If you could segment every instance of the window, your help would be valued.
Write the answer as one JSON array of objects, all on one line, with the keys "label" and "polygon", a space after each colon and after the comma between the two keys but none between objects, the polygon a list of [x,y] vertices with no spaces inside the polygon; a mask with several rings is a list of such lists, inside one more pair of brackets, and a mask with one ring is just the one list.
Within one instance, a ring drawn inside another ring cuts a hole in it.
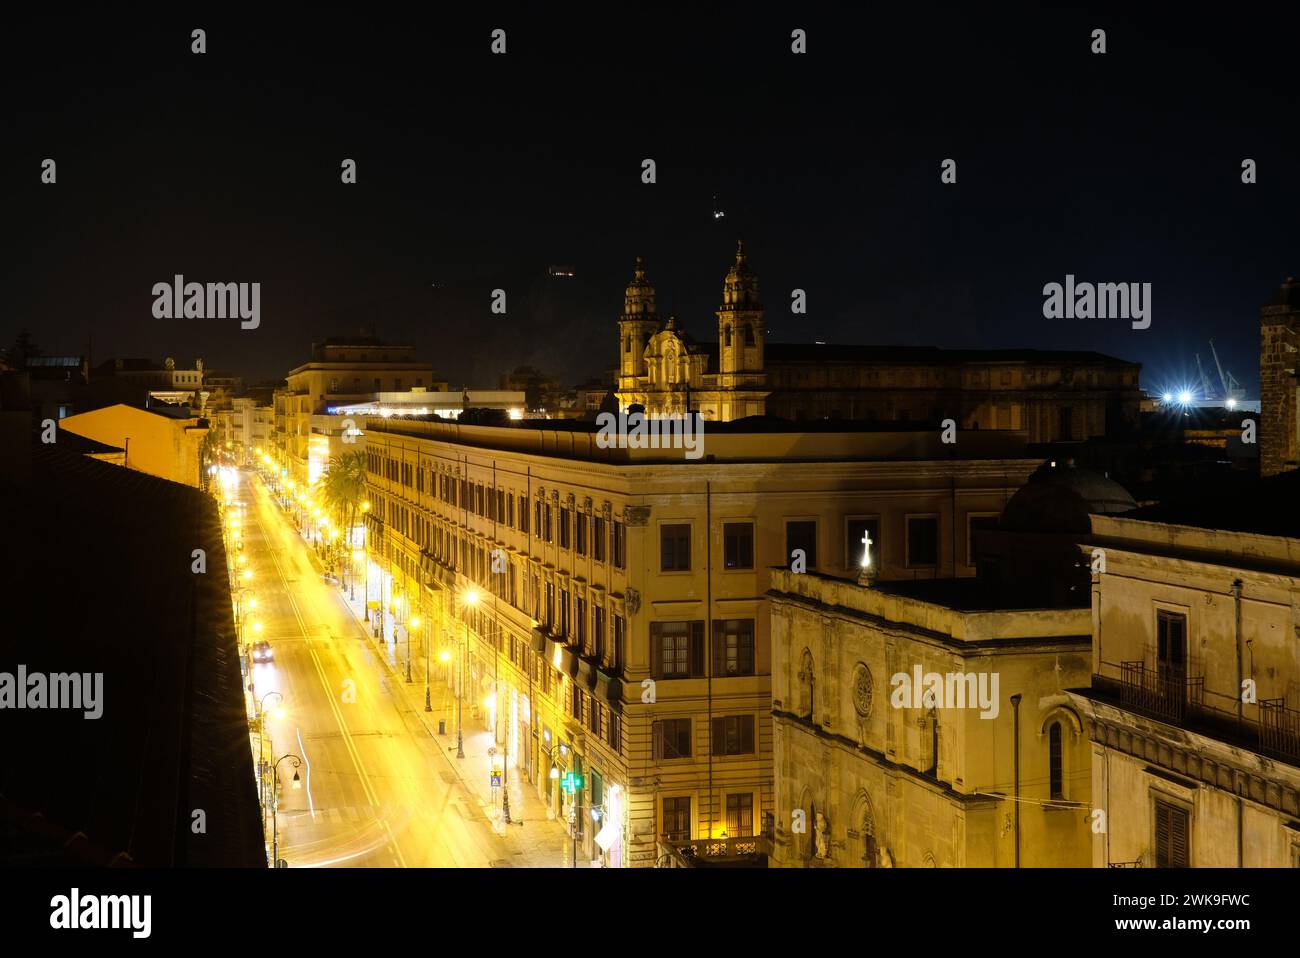
[{"label": "window", "polygon": [[726,831],[728,837],[753,837],[753,798],[752,793],[733,793],[726,796]]},{"label": "window", "polygon": [[1054,722],[1049,729],[1049,780],[1050,798],[1055,800],[1064,798],[1062,756],[1062,727],[1060,722]]},{"label": "window", "polygon": [[653,722],[653,732],[655,757],[662,760],[669,759],[688,758],[692,757],[691,738],[691,720],[686,718],[660,720]]},{"label": "window", "polygon": [[669,841],[688,841],[691,837],[691,801],[690,797],[678,797],[662,799],[663,835]]},{"label": "window", "polygon": [[586,650],[587,626],[587,602],[585,598],[577,597],[575,600],[575,617],[577,637],[577,643],[584,651]]},{"label": "window", "polygon": [[581,513],[576,513],[574,519],[574,551],[579,555],[586,555],[587,550],[586,546],[587,540],[587,517]]},{"label": "window", "polygon": [[553,583],[547,582],[545,586],[545,623],[549,626],[555,622],[554,607],[555,592]]},{"label": "window", "polygon": [[1186,615],[1163,610],[1157,610],[1157,667],[1160,678],[1174,682],[1180,682],[1187,674],[1186,649]]},{"label": "window", "polygon": [[559,511],[559,536],[561,548],[570,549],[570,510],[565,507],[561,507]]},{"label": "window", "polygon": [[691,567],[690,542],[691,528],[689,524],[666,524],[661,526],[661,571],[666,572],[689,571]]},{"label": "window", "polygon": [[571,634],[570,623],[570,595],[567,589],[561,589],[560,594],[560,623],[559,634],[566,637]]},{"label": "window", "polygon": [[612,522],[611,537],[611,559],[616,569],[624,569],[626,564],[625,559],[625,524],[617,519]]},{"label": "window", "polygon": [[976,535],[981,530],[993,529],[997,527],[999,519],[997,515],[973,515],[968,515],[967,550],[967,565],[975,565],[976,556],[974,550]]},{"label": "window", "polygon": [[754,753],[754,716],[750,715],[715,717],[712,722],[712,747],[715,755],[748,755]]},{"label": "window", "polygon": [[542,506],[542,515],[543,523],[542,527],[543,537],[547,542],[554,542],[554,532],[552,522],[552,509],[551,504],[547,503]]},{"label": "window", "polygon": [[601,732],[601,714],[602,708],[599,703],[593,697],[588,712],[588,728],[596,738],[600,738]]},{"label": "window", "polygon": [[623,616],[619,615],[612,616],[613,630],[612,664],[615,671],[621,673],[624,667],[626,622]]},{"label": "window", "polygon": [[605,561],[606,553],[606,524],[604,518],[598,517],[592,517],[592,535],[593,557],[596,561]]},{"label": "window", "polygon": [[606,724],[607,730],[607,741],[610,747],[616,754],[620,752],[621,748],[621,734],[620,717],[617,712],[611,710]]},{"label": "window", "polygon": [[936,566],[938,556],[938,516],[913,516],[906,519],[907,537],[907,552],[906,563],[910,567]]},{"label": "window", "polygon": [[846,539],[845,568],[851,571],[859,571],[864,565],[864,559],[869,552],[871,563],[878,571],[881,566],[880,558],[882,550],[880,527],[880,517],[852,517],[846,520]]},{"label": "window", "polygon": [[606,650],[605,633],[605,610],[600,606],[593,606],[593,632],[594,654],[598,661],[604,663]]},{"label": "window", "polygon": [[694,677],[703,677],[704,621],[681,621],[651,623],[651,675],[657,679],[670,679]]},{"label": "window", "polygon": [[752,347],[756,345],[754,330],[752,325],[746,324],[744,328],[745,330],[744,345],[747,347]]},{"label": "window", "polygon": [[713,672],[715,676],[732,676],[753,675],[755,671],[754,654],[754,620],[750,619],[738,620],[715,620],[713,637],[715,650]]},{"label": "window", "polygon": [[519,530],[523,533],[527,534],[530,530],[529,513],[525,496],[520,493],[518,507]]},{"label": "window", "polygon": [[806,562],[806,568],[811,569],[815,568],[817,564],[817,524],[815,520],[796,520],[786,522],[786,538],[785,561],[792,561],[791,557],[795,550],[803,550]]},{"label": "window", "polygon": [[753,569],[753,524],[748,522],[736,522],[734,523],[724,523],[723,531],[724,545],[724,564],[726,569]]},{"label": "window", "polygon": [[572,688],[572,715],[580,723],[583,718],[583,693],[575,684]]},{"label": "window", "polygon": [[1185,808],[1157,799],[1155,803],[1156,867],[1163,868],[1189,868],[1189,813]]}]

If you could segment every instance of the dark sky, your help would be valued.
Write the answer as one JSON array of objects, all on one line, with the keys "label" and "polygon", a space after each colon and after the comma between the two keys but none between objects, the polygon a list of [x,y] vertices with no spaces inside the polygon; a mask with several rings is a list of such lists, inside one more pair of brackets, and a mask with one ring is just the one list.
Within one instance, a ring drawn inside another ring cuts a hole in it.
[{"label": "dark sky", "polygon": [[[716,337],[715,305],[740,232],[763,285],[772,340],[1097,349],[1144,363],[1144,385],[1158,389],[1182,379],[1211,337],[1238,378],[1257,389],[1258,307],[1287,275],[1300,272],[1295,22],[1266,7],[1141,20],[1125,12],[927,7],[912,15],[803,6],[541,5],[529,15],[502,7],[464,17],[388,13],[303,11],[294,19],[77,18],[9,24],[0,39],[6,109],[0,121],[4,291],[0,343],[27,325],[47,351],[121,355],[194,359],[253,378],[278,378],[306,357],[310,343],[372,323],[384,338],[413,340],[447,380],[490,386],[502,369],[533,362],[571,381],[602,372],[616,360],[616,319],[634,255],[644,255],[661,304],[699,337]],[[1140,332],[1122,320],[1044,320],[1041,287],[1070,273],[1093,282],[1152,282],[1153,326]],[[196,281],[262,283],[262,327],[243,332],[233,320],[153,319],[151,286],[177,273]],[[489,290],[501,285],[509,296],[506,318],[489,313]],[[790,315],[790,289],[807,289],[809,314]],[[790,54],[791,28],[808,30],[808,55]],[[507,29],[507,55],[488,53],[492,28]],[[358,161],[358,185],[340,184],[342,158]],[[546,280],[549,264],[572,264],[576,280]],[[939,163],[957,159],[958,184],[940,184]],[[57,160],[58,185],[39,183],[43,158]],[[1107,29],[1107,54],[1089,53],[1092,28]],[[1240,183],[1244,157],[1259,162],[1259,184]],[[206,28],[208,53],[190,54],[192,28]],[[640,183],[642,158],[657,160],[658,183]],[[715,194],[727,217],[712,218]]]}]

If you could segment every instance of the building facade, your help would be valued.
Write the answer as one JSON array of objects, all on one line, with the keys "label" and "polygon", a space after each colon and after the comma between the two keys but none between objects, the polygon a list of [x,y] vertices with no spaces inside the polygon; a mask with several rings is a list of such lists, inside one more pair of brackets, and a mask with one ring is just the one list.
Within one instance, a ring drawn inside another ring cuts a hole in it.
[{"label": "building facade", "polygon": [[[752,838],[772,831],[772,665],[768,607],[769,569],[799,552],[808,568],[852,579],[861,570],[865,539],[873,542],[881,579],[968,575],[974,571],[968,539],[981,518],[996,514],[1035,466],[1006,435],[963,434],[954,460],[934,433],[752,433],[720,427],[708,436],[708,460],[686,462],[679,451],[601,447],[594,429],[521,424],[513,428],[374,418],[367,420],[369,603],[383,615],[422,622],[415,646],[428,641],[451,682],[462,672],[465,720],[494,730],[509,774],[525,775],[557,816],[575,823],[580,858],[601,859],[608,865],[652,866],[664,856],[663,846]],[[584,778],[571,796],[560,785],[569,771]]]},{"label": "building facade", "polygon": [[[1092,795],[1106,827],[1092,836],[1092,861],[1096,867],[1300,867],[1300,538],[1201,526],[1191,516],[1174,523],[1138,516],[1093,516],[1093,540],[1084,547],[1093,561],[1094,648],[1090,688],[1071,692],[1091,741]],[[1296,501],[1294,483],[1277,507]]]},{"label": "building facade", "polygon": [[638,257],[619,320],[617,399],[622,409],[638,403],[651,415],[677,415],[691,409],[707,419],[726,422],[749,416],[771,415],[797,421],[831,419],[938,424],[949,417],[962,429],[1023,430],[1031,442],[1082,440],[1136,430],[1140,408],[1139,365],[1092,352],[1017,350],[950,350],[916,347],[767,343],[759,284],[741,243],[726,278],[717,317],[717,341],[696,343],[672,316],[661,322],[656,305],[656,294]]},{"label": "building facade", "polygon": [[120,463],[128,468],[194,487],[203,487],[201,474],[203,445],[209,431],[207,419],[174,416],[148,409],[118,404],[64,417],[58,422],[59,427],[82,437],[122,450],[121,456],[102,456],[96,457]]},{"label": "building facade", "polygon": [[[777,809],[773,864],[788,867],[1082,867],[1091,863],[1088,836],[1091,787],[1087,737],[1065,690],[1088,679],[1091,622],[1088,608],[989,608],[982,583],[974,579],[865,585],[780,569],[773,572],[772,601],[774,756]],[[931,674],[944,685],[926,686]]]},{"label": "building facade", "polygon": [[367,400],[381,392],[403,392],[412,388],[429,388],[446,385],[433,383],[433,366],[416,360],[414,345],[387,343],[370,336],[331,338],[322,344],[313,344],[311,360],[288,372],[286,386],[276,390],[273,399],[273,446],[277,464],[291,482],[306,487],[315,482],[322,470],[318,455],[314,468],[311,454],[313,443],[319,454],[321,440],[313,438],[313,417],[327,414],[331,405]]}]

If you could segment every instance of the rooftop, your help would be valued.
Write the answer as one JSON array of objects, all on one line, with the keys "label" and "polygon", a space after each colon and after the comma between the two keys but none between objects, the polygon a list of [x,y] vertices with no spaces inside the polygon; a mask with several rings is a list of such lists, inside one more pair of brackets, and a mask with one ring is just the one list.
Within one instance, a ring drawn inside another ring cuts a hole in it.
[{"label": "rooftop", "polygon": [[[59,443],[43,444],[33,435],[30,457],[9,457],[0,468],[0,495],[21,506],[6,511],[6,538],[24,547],[4,551],[0,574],[22,601],[11,603],[5,632],[6,672],[102,674],[102,716],[87,720],[81,710],[6,710],[4,748],[0,750],[0,862],[102,863],[123,858],[142,866],[265,866],[265,858],[218,512],[212,499],[197,490],[86,457],[61,435]],[[195,807],[207,811],[207,833],[194,835],[189,824]],[[190,572],[193,548],[207,550],[208,574]],[[129,631],[113,625],[130,621]]]}]

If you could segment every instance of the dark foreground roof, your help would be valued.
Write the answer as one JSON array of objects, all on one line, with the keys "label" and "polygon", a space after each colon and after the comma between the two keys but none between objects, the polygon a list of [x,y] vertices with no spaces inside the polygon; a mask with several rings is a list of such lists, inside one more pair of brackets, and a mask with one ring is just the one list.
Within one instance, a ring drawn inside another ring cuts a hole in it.
[{"label": "dark foreground roof", "polygon": [[[0,863],[130,863],[149,866],[266,866],[218,513],[211,498],[195,489],[88,458],[62,441],[53,444],[33,443],[30,459],[15,457],[0,467],[0,491],[7,505],[0,523],[5,543],[0,569],[10,597],[0,670],[13,674],[21,663],[31,673],[103,673],[102,718],[88,721],[80,710],[4,710],[0,765]],[[195,548],[207,550],[207,574],[190,572]],[[195,809],[206,816],[206,831],[196,835],[190,826]]]}]

